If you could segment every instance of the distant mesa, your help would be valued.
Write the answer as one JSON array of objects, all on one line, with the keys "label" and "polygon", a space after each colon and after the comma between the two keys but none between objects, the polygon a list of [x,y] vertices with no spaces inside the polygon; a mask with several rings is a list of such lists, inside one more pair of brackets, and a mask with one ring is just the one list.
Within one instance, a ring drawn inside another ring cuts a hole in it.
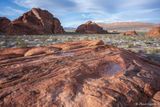
[{"label": "distant mesa", "polygon": [[155,26],[157,27],[154,27],[149,31],[147,35],[151,37],[160,37],[160,26]]},{"label": "distant mesa", "polygon": [[[64,30],[62,26],[61,25],[60,21],[56,18],[50,13],[46,10],[43,10],[39,8],[32,8],[31,10],[25,13],[17,19],[9,23],[9,26],[7,26],[5,31],[3,31],[4,34],[13,35],[32,35],[36,34],[34,35],[41,34],[39,35],[44,34],[60,34],[64,33]],[[3,25],[2,23],[1,26],[6,26],[5,22]],[[3,21],[0,21],[1,24],[2,22]],[[6,21],[7,23],[7,20]]]},{"label": "distant mesa", "polygon": [[103,28],[99,26],[99,25],[94,22],[90,21],[86,22],[86,23],[81,25],[76,29],[76,33],[90,34],[102,34],[109,33],[105,30],[103,30]]},{"label": "distant mesa", "polygon": [[99,26],[103,27],[103,28],[108,30],[109,31],[117,30],[118,31],[130,31],[134,30],[142,32],[146,32],[147,31],[151,28],[157,24],[151,23],[137,22],[115,22],[113,23],[98,23]]},{"label": "distant mesa", "polygon": [[125,36],[138,36],[138,33],[135,31],[128,31],[121,33]]}]

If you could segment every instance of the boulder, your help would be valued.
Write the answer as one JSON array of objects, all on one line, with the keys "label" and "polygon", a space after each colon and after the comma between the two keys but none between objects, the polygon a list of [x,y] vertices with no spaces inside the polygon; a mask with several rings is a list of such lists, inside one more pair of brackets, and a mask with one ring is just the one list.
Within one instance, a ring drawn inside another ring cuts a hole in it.
[{"label": "boulder", "polygon": [[160,105],[160,91],[159,91],[156,93],[155,94],[151,100],[150,100],[149,104],[153,105],[151,106],[154,107],[159,107]]},{"label": "boulder", "polygon": [[33,9],[25,13],[17,19],[11,22],[10,26],[7,29],[7,33],[5,34],[12,35],[36,35],[40,34],[38,35],[47,34],[60,34],[64,33],[63,27],[61,25],[60,21],[56,18],[50,13],[46,10],[43,10],[39,8],[33,8]]},{"label": "boulder", "polygon": [[29,47],[25,47],[27,48],[11,48],[1,49],[0,51],[0,55],[5,55],[14,54],[18,54],[23,55],[27,50],[28,52]]},{"label": "boulder", "polygon": [[89,34],[104,34],[108,32],[102,29],[104,28],[101,27],[97,24],[91,21],[88,21],[88,22],[79,26],[76,30],[77,33],[81,33],[86,34],[84,33]]},{"label": "boulder", "polygon": [[54,54],[52,53],[62,50],[58,48],[48,47],[35,47],[30,49],[23,55],[26,56],[31,56],[43,54]]},{"label": "boulder", "polygon": [[[57,44],[50,46],[45,46],[42,48],[52,48],[57,45],[57,47],[65,46],[72,47],[74,43],[76,47],[63,51],[62,49],[59,53],[55,53],[43,55],[38,55],[35,57],[23,57],[10,59],[0,60],[0,107],[138,107],[143,104],[156,105],[158,107],[160,92],[159,94],[160,86],[160,64],[152,62],[146,59],[146,58],[135,53],[127,50],[108,45],[104,45],[102,42],[92,41],[80,41],[78,42],[72,42]],[[36,48],[35,46],[33,50]]]},{"label": "boulder", "polygon": [[129,31],[122,33],[124,36],[137,36],[139,34],[135,31]]},{"label": "boulder", "polygon": [[153,99],[154,99],[158,101],[159,101],[160,104],[160,91],[159,91],[154,95]]},{"label": "boulder", "polygon": [[148,33],[147,35],[151,37],[160,37],[160,26],[156,26],[158,27],[153,27]]},{"label": "boulder", "polygon": [[5,34],[9,25],[11,21],[5,17],[0,17],[0,34]]}]

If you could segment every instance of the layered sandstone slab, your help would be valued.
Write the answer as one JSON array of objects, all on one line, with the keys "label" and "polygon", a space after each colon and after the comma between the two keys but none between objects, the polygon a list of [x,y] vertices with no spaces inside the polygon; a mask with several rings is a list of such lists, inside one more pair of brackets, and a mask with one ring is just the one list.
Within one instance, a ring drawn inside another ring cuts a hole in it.
[{"label": "layered sandstone slab", "polygon": [[[79,42],[73,42],[51,45],[47,47],[42,47],[34,49],[37,47],[21,49],[17,48],[18,52],[14,50],[14,54],[23,54],[23,55],[19,57],[0,59],[0,106],[3,107],[135,107],[141,104],[149,104],[158,105],[160,102],[160,98],[159,94],[160,88],[160,65],[151,62],[143,58],[132,52],[117,48],[112,46],[104,45],[102,41],[83,41]],[[36,53],[38,49],[41,50],[39,54],[34,54],[28,56],[24,53],[31,51],[34,53],[35,49]],[[5,51],[1,50],[0,58],[6,55]],[[53,48],[49,51],[46,49]],[[12,53],[8,54],[12,56]]]}]

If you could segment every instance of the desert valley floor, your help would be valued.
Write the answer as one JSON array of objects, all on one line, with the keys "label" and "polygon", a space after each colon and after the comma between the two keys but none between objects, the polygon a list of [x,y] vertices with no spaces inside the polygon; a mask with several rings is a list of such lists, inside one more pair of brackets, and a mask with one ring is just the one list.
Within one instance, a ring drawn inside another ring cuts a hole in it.
[{"label": "desert valley floor", "polygon": [[149,58],[151,60],[157,61],[160,62],[160,38],[153,38],[145,36],[144,37],[144,33],[141,33],[140,31],[139,36],[124,36],[121,34],[63,34],[45,35],[36,35],[12,36],[0,36],[0,49],[8,48],[25,47],[42,46],[46,46],[52,44],[59,43],[76,41],[87,40],[103,40],[105,44],[112,45],[121,48],[133,51],[134,52],[142,54]]}]

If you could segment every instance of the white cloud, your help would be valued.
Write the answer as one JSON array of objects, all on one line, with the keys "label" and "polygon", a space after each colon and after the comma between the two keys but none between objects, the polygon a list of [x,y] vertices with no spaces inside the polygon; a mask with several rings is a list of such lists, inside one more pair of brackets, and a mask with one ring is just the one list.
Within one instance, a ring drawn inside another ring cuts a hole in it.
[{"label": "white cloud", "polygon": [[130,20],[137,21],[147,21],[158,20],[156,16],[160,16],[157,10],[157,9],[152,8],[148,8],[149,5],[158,1],[158,0],[111,0],[14,0],[14,2],[20,6],[27,8],[38,7],[49,10],[52,13],[57,17],[60,18],[61,21],[64,26],[78,25],[83,22],[88,20],[92,20],[98,22],[106,22],[125,21],[132,21]]}]

